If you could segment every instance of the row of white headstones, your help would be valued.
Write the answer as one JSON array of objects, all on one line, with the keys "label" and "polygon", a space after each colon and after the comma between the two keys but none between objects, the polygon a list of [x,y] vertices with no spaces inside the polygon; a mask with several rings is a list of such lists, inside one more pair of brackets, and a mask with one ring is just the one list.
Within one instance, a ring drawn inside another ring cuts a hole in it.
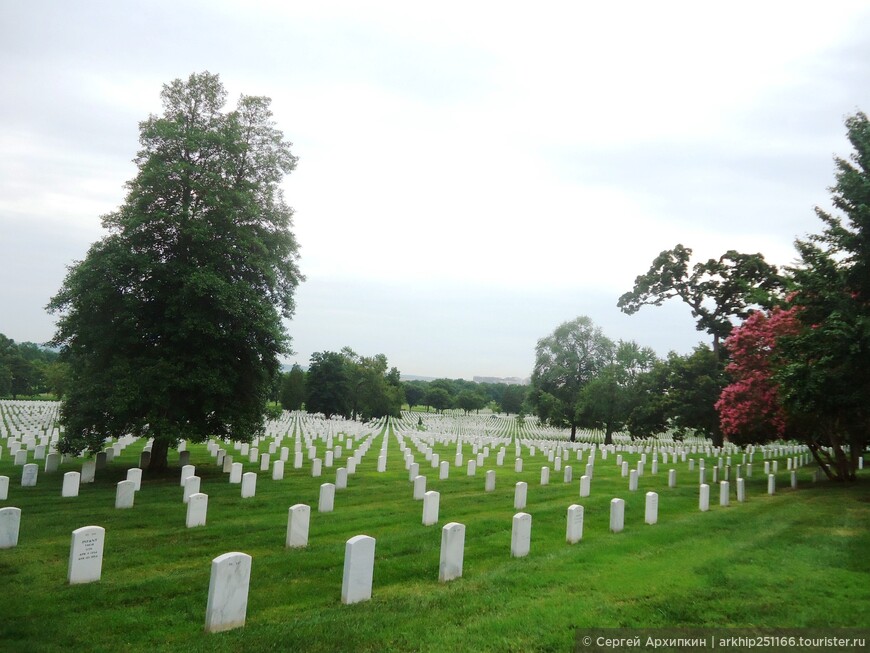
[{"label": "row of white headstones", "polygon": [[[251,565],[250,555],[232,551],[213,560],[206,613],[206,631],[215,632],[244,625]],[[371,599],[375,541],[371,536],[359,535],[347,540],[341,599],[346,604]],[[100,580],[105,531],[101,526],[87,526],[72,532],[68,578],[70,584],[93,582]],[[445,582],[462,576],[465,526],[452,521],[443,527],[439,580]],[[184,496],[188,503],[188,527],[204,525],[208,496],[193,490],[196,486],[193,466],[188,465],[182,471],[182,483],[185,489]],[[286,547],[307,547],[310,516],[310,506],[298,504],[289,509]],[[511,556],[525,557],[530,551],[532,517],[528,513],[520,512],[514,515],[511,542]],[[21,509],[11,507],[0,510],[0,549],[17,545]],[[440,493],[432,491],[420,493],[425,486],[425,476],[414,475],[414,499],[423,499],[423,524],[437,524]],[[583,507],[574,503],[568,508],[566,538],[569,543],[580,542],[583,531]],[[624,530],[624,499],[614,498],[611,502],[610,531],[617,532]],[[657,524],[658,493],[648,492],[646,496],[645,523]],[[336,484],[322,484],[319,511],[331,511]],[[514,505],[518,509],[525,508],[527,484],[519,481],[516,485]],[[709,509],[709,485],[701,484],[699,506],[701,510]],[[728,506],[728,480],[720,482],[720,503]],[[116,507],[127,507],[119,500],[121,488],[135,490],[133,480],[120,482]],[[494,470],[487,472],[487,491],[494,489]],[[738,479],[738,500],[743,501],[743,479]],[[243,476],[256,481],[256,474],[252,472]],[[588,487],[588,477],[584,476],[580,485]],[[410,463],[410,473],[416,472],[416,463]],[[768,491],[773,492],[773,473]]]}]

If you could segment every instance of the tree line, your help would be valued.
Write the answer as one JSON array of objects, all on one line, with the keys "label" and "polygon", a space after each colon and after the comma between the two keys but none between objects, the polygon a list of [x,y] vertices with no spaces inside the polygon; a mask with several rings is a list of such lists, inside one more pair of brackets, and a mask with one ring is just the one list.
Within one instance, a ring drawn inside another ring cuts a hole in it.
[{"label": "tree line", "polygon": [[[16,396],[55,385],[65,398],[59,416],[66,430],[57,448],[62,452],[99,451],[106,438],[128,433],[153,438],[150,470],[166,469],[168,449],[183,439],[198,442],[213,436],[246,442],[262,431],[268,402],[275,394],[281,356],[291,351],[285,321],[293,315],[295,289],[304,279],[298,267],[298,245],[291,230],[293,210],[284,202],[280,184],[297,165],[289,143],[273,123],[269,98],[242,95],[233,110],[224,110],[227,94],[217,75],[204,72],[162,87],[163,112],[141,121],[137,170],[122,206],[101,218],[107,234],[92,245],[84,259],[74,264],[47,309],[58,315],[57,330],[49,345],[59,350],[59,366],[37,345],[0,340],[0,390]],[[493,403],[506,412],[530,410],[547,422],[572,428],[589,424],[610,433],[625,428],[638,435],[692,429],[720,441],[724,435],[737,442],[784,437],[802,438],[831,478],[851,479],[870,432],[870,131],[866,115],[859,112],[845,121],[854,153],[847,159],[836,159],[836,184],[831,190],[836,214],[817,209],[823,231],[796,242],[799,263],[780,271],[760,255],[728,251],[718,258],[691,264],[692,249],[680,244],[660,254],[617,303],[626,314],[676,298],[688,304],[700,330],[712,336],[712,347],[698,346],[691,354],[659,360],[641,344],[610,340],[585,316],[564,324],[537,343],[535,365],[529,390],[475,386],[442,378],[427,385],[404,383],[383,355],[365,357],[348,350],[315,354],[306,373],[294,369],[281,381],[280,392],[301,392],[308,410],[365,419],[395,413],[404,405],[471,410]]]},{"label": "tree line", "polygon": [[678,431],[689,427],[721,442],[724,436],[739,444],[785,438],[803,441],[829,479],[852,481],[870,435],[870,167],[870,121],[862,111],[846,119],[847,136],[854,150],[848,159],[836,157],[831,201],[836,214],[816,207],[823,231],[796,240],[797,263],[781,270],[765,261],[763,255],[727,251],[722,256],[690,265],[692,250],[680,244],[657,255],[647,273],[637,277],[633,289],[620,297],[617,304],[627,315],[676,297],[690,307],[698,329],[712,336],[712,349],[701,345],[690,356],[671,355],[662,362],[635,343],[611,342],[586,316],[566,323],[538,342],[530,401],[539,417],[550,423],[572,428],[572,440],[579,425],[594,424],[606,430],[607,440],[615,428],[627,428],[634,434],[645,434],[668,428]]},{"label": "tree line", "polygon": [[0,333],[0,397],[9,397],[13,399],[51,393],[58,397],[62,397],[66,384],[66,365],[58,360],[58,353],[32,342],[18,343]]},{"label": "tree line", "polygon": [[297,364],[280,376],[278,399],[284,410],[296,410],[304,408],[310,412],[319,412],[326,416],[339,415],[348,419],[367,419],[389,416],[398,417],[404,405],[441,411],[452,408],[463,410],[467,413],[486,408],[505,413],[521,413],[528,387],[516,384],[480,383],[458,379],[436,379],[432,381],[401,381],[399,370],[395,367],[388,368],[387,358],[382,353],[369,357],[359,355],[347,346],[338,352],[325,351],[312,354],[307,372]]}]

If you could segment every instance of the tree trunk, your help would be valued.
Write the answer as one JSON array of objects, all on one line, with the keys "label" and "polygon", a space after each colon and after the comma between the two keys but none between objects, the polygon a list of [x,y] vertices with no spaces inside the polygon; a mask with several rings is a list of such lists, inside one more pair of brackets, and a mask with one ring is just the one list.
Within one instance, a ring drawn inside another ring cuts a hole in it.
[{"label": "tree trunk", "polygon": [[610,445],[613,443],[612,436],[612,428],[609,422],[605,426],[605,436],[604,445]]},{"label": "tree trunk", "polygon": [[570,441],[575,443],[576,439],[576,435],[577,425],[573,423],[571,424],[571,428]]},{"label": "tree trunk", "polygon": [[149,473],[161,473],[166,471],[168,467],[168,459],[169,441],[164,438],[155,438],[152,444],[150,460],[148,468]]}]

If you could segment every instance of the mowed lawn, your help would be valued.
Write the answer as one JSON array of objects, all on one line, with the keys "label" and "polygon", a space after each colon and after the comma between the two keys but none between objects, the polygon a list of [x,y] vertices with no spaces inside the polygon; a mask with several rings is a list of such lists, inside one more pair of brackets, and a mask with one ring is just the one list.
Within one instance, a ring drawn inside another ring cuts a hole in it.
[{"label": "mowed lawn", "polygon": [[[74,498],[60,498],[63,472],[80,470],[81,462],[65,464],[54,474],[40,473],[36,488],[20,488],[21,470],[5,450],[0,460],[0,475],[10,476],[9,498],[0,505],[22,508],[19,546],[0,551],[0,651],[570,651],[578,628],[637,627],[855,627],[870,624],[870,475],[845,488],[825,481],[813,485],[811,465],[798,471],[799,488],[792,491],[784,459],[780,460],[777,493],[771,497],[757,456],[745,503],[737,503],[732,482],[731,506],[719,507],[719,487],[711,487],[711,510],[698,511],[698,474],[685,463],[660,464],[658,474],[644,473],[637,492],[629,492],[612,456],[596,460],[591,497],[579,499],[579,479],[586,463],[571,460],[575,479],[567,485],[543,455],[524,456],[524,471],[514,473],[512,445],[502,467],[496,466],[496,448],[473,478],[454,465],[455,445],[434,447],[450,465],[450,479],[441,481],[420,452],[413,451],[429,489],[442,493],[438,526],[421,526],[422,502],[416,500],[393,429],[374,434],[374,442],[344,490],[337,490],[334,513],[317,513],[319,484],[333,481],[345,457],[313,479],[310,461],[293,470],[293,431],[281,441],[291,452],[283,480],[273,481],[270,472],[259,472],[255,498],[243,499],[202,444],[191,446],[191,461],[209,499],[207,526],[187,530],[176,452],[170,452],[171,470],[162,478],[145,475],[133,509],[114,509],[115,486],[137,462],[143,441],[131,445]],[[204,625],[211,559],[234,550],[253,556],[246,627],[219,634],[205,634]],[[361,533],[376,538],[373,599],[348,607],[340,602],[345,541]],[[96,584],[70,586],[66,583],[71,531],[86,525],[104,526],[106,534],[102,579]],[[464,576],[449,583],[438,583],[441,526],[452,520],[466,525]],[[510,547],[515,482],[529,483],[527,511],[533,517],[530,555],[512,559]],[[312,506],[309,547],[297,550],[284,548],[288,508],[298,502]],[[583,541],[571,546],[565,541],[567,507],[574,502],[585,506]],[[609,504],[614,496],[626,500],[625,531],[609,533]],[[659,492],[659,523],[644,524],[645,492]],[[387,472],[375,471],[383,438],[388,438]],[[496,469],[496,491],[484,492],[485,471]],[[540,486],[540,467],[551,467],[550,484]],[[677,469],[677,488],[667,488],[667,470]],[[257,471],[259,466],[245,461],[245,471]],[[633,467],[640,455],[625,455]],[[464,445],[466,462],[472,446]]]}]

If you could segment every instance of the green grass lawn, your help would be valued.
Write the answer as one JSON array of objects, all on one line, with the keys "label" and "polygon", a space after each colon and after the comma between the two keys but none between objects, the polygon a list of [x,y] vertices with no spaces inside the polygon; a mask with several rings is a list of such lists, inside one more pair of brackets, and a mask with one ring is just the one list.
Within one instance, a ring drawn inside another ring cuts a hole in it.
[{"label": "green grass lawn", "polygon": [[[579,479],[585,464],[572,461],[574,482],[563,484],[561,472],[552,471],[549,486],[538,485],[545,456],[525,457],[524,472],[514,473],[512,446],[502,467],[495,466],[495,449],[474,478],[453,465],[455,445],[434,447],[451,464],[449,480],[441,481],[419,451],[414,454],[429,489],[442,493],[438,526],[421,526],[422,502],[415,501],[396,438],[380,433],[345,490],[337,490],[334,513],[317,513],[319,484],[334,481],[335,467],[312,479],[309,461],[294,471],[292,434],[282,442],[292,450],[283,481],[272,481],[270,472],[260,472],[255,498],[240,499],[240,485],[230,485],[203,445],[191,446],[191,458],[209,501],[207,526],[186,530],[176,453],[170,452],[172,470],[163,478],[145,476],[133,510],[114,509],[115,484],[137,463],[142,441],[129,447],[74,498],[61,499],[62,472],[80,470],[80,462],[63,465],[56,474],[40,473],[37,488],[20,488],[21,470],[4,450],[0,474],[10,476],[9,498],[0,504],[23,509],[18,547],[0,551],[0,651],[540,651],[570,651],[577,628],[636,627],[855,627],[870,624],[870,483],[866,474],[851,487],[811,482],[811,467],[798,471],[799,489],[790,489],[784,460],[780,462],[777,493],[769,497],[757,458],[745,503],[737,504],[732,485],[731,507],[718,506],[719,488],[711,488],[711,510],[698,512],[698,478],[685,463],[661,465],[656,476],[647,471],[635,493],[618,473],[614,456],[596,462],[591,497],[579,499]],[[228,551],[243,551],[253,557],[246,627],[210,635],[203,631],[211,560]],[[348,606],[340,603],[345,540],[364,533],[377,539],[372,601]],[[71,531],[91,523],[107,529],[102,577],[99,583],[69,586],[66,581]],[[458,520],[467,526],[463,577],[444,585],[438,582],[441,525]],[[533,517],[531,551],[527,558],[510,557],[514,484],[521,479],[529,484],[527,510]],[[298,502],[312,506],[309,547],[298,550],[284,549],[288,508]],[[565,543],[566,510],[574,502],[585,506],[584,539],[574,546]],[[626,500],[625,531],[609,533],[609,502],[615,496]],[[644,524],[644,493],[659,492],[659,524]],[[389,437],[387,473],[375,471],[382,437]],[[497,470],[496,491],[484,493],[485,470]],[[667,469],[677,468],[677,488],[667,488]],[[245,462],[245,472],[259,467]]]}]

